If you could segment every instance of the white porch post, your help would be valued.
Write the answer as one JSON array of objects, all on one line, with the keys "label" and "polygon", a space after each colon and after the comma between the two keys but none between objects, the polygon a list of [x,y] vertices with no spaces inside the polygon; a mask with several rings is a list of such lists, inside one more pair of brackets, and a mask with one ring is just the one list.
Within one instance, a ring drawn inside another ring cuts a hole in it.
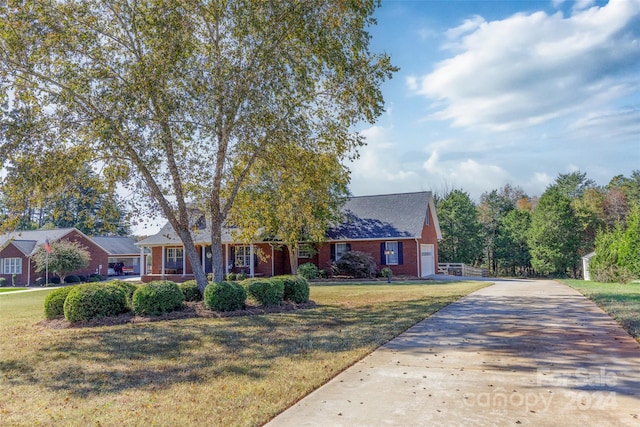
[{"label": "white porch post", "polygon": [[224,246],[225,250],[224,262],[225,262],[224,268],[225,272],[225,276],[227,276],[229,273],[229,244],[225,244]]},{"label": "white porch post", "polygon": [[250,245],[250,277],[254,278],[254,246],[252,242]]},{"label": "white porch post", "polygon": [[201,247],[201,253],[202,251],[201,260],[202,268],[204,273],[206,274],[206,270],[205,257],[206,248],[203,243],[203,245]]},{"label": "white porch post", "polygon": [[29,257],[27,257],[27,266],[28,272],[27,287],[31,286],[30,285],[31,275],[31,258]]},{"label": "white porch post", "polygon": [[271,275],[272,277],[275,276],[274,259],[274,245],[272,244],[270,244],[271,248],[271,271],[272,269]]},{"label": "white porch post", "polygon": [[140,256],[139,267],[139,271],[141,278],[144,274],[145,276],[145,269],[146,263],[144,257],[144,247],[141,246],[140,249]]},{"label": "white porch post", "polygon": [[165,250],[165,246],[162,246],[161,249],[162,249],[161,264],[161,276],[163,280],[165,276],[165,256],[166,258]]},{"label": "white porch post", "polygon": [[186,260],[184,244],[182,248],[183,250],[183,259],[182,264],[183,270],[182,277],[185,277],[186,273]]}]

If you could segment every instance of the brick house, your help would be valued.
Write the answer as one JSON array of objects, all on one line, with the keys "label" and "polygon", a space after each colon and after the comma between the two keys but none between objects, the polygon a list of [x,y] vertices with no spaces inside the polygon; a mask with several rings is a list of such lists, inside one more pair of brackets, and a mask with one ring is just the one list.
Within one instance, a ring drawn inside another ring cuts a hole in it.
[{"label": "brick house", "polygon": [[[389,266],[395,275],[405,275],[427,277],[436,273],[438,245],[441,235],[432,192],[409,193],[356,197],[349,198],[342,207],[343,221],[327,231],[327,241],[319,245],[301,245],[298,255],[298,265],[311,261],[321,269],[328,269],[332,262],[348,250],[355,250],[371,254],[380,268]],[[289,252],[276,242],[259,241],[246,243],[238,242],[233,239],[231,229],[223,229],[222,240],[225,272],[244,272],[251,276],[270,276],[290,273]],[[161,278],[179,281],[193,278],[193,272],[180,239],[170,225],[166,224],[158,233],[135,244],[141,248],[150,250],[152,258],[151,268],[142,272],[142,281],[148,281]],[[194,242],[206,274],[212,272],[209,230],[200,216],[194,223]]]},{"label": "brick house", "polygon": [[[35,284],[37,277],[44,277],[44,273],[35,271],[35,264],[31,258],[45,242],[48,238],[50,243],[62,240],[79,243],[87,249],[90,255],[90,261],[88,266],[81,270],[73,272],[71,274],[88,276],[93,273],[107,275],[109,258],[120,255],[104,248],[91,237],[74,228],[63,228],[65,229],[42,230],[32,230],[18,231],[6,234],[0,236],[0,277],[5,278],[8,284],[12,284],[12,276],[15,275],[15,284],[29,286]],[[130,238],[119,238],[129,240],[127,245],[129,253],[133,247],[137,252],[137,249]],[[51,271],[48,276],[54,277]]]}]

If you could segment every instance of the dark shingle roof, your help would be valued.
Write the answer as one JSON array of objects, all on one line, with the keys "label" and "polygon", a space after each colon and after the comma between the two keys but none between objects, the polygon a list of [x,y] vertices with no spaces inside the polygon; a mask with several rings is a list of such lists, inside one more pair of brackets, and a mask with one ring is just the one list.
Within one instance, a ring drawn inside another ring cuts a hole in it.
[{"label": "dark shingle roof", "polygon": [[410,193],[354,197],[346,201],[342,209],[344,216],[343,222],[328,231],[327,236],[329,240],[384,239],[389,238],[415,238],[421,236],[431,196],[430,192]]},{"label": "dark shingle roof", "polygon": [[[417,238],[421,237],[429,205],[434,209],[431,191],[410,193],[353,197],[347,200],[341,210],[344,216],[342,223],[330,229],[327,234],[327,240],[351,240],[401,238]],[[146,246],[182,244],[181,240],[168,222],[158,233],[135,244],[139,246]],[[193,239],[196,244],[204,243],[209,245],[210,239],[210,232],[207,228],[194,232]],[[235,243],[231,233],[232,229],[222,228],[222,243]],[[440,233],[437,218],[433,212],[437,234],[440,239]]]},{"label": "dark shingle roof", "polygon": [[136,245],[134,240],[128,237],[116,236],[96,236],[92,238],[95,243],[104,249],[110,255],[138,255],[140,251]]},{"label": "dark shingle roof", "polygon": [[45,241],[47,238],[51,242],[58,240],[74,230],[74,228],[61,228],[63,229],[41,230],[28,230],[11,232],[0,236],[0,248],[11,242],[27,256],[33,254]]}]

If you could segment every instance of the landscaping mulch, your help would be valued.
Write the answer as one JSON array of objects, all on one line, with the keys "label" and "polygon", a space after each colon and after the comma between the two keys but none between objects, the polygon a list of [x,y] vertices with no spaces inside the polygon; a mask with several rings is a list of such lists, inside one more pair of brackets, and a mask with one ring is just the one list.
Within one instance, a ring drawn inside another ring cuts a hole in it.
[{"label": "landscaping mulch", "polygon": [[131,312],[115,316],[106,317],[87,321],[71,322],[64,319],[41,320],[37,325],[46,328],[55,329],[80,328],[121,325],[132,323],[143,323],[181,319],[198,318],[217,318],[247,316],[275,313],[281,313],[304,309],[317,308],[317,304],[313,301],[298,304],[290,301],[283,301],[280,306],[254,306],[248,305],[245,309],[226,312],[219,312],[210,310],[206,308],[203,302],[185,302],[183,309],[155,316],[138,316]]}]

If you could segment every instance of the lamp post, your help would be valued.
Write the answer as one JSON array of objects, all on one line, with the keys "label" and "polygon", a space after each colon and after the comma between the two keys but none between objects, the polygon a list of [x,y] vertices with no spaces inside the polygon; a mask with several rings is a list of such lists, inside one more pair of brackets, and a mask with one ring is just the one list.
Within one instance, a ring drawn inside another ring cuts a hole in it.
[{"label": "lamp post", "polygon": [[391,269],[389,266],[389,256],[394,254],[395,252],[392,250],[385,250],[384,253],[386,257],[387,265],[387,271],[388,269],[387,276],[387,283],[391,283],[391,276],[392,274]]}]

